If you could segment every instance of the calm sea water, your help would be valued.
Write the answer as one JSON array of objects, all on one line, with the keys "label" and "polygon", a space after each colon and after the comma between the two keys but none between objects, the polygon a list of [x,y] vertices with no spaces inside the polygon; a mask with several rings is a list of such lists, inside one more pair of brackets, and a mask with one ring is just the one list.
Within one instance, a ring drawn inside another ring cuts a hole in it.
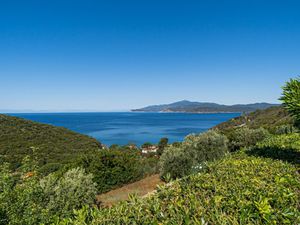
[{"label": "calm sea water", "polygon": [[91,136],[95,138],[106,145],[117,144],[124,145],[129,143],[133,143],[140,145],[146,142],[157,143],[161,137],[168,137],[170,142],[178,141],[182,141],[187,134],[194,133],[200,133],[220,123],[240,115],[239,113],[198,114],[170,113],[154,113],[132,112],[114,112],[110,113],[27,113],[9,114],[16,116],[35,121],[49,124],[57,126],[61,126],[77,132]]}]

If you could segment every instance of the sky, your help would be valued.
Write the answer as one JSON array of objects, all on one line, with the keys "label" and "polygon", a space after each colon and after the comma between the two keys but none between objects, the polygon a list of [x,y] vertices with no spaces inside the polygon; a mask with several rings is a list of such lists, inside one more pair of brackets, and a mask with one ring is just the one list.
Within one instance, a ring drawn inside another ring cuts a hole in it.
[{"label": "sky", "polygon": [[281,88],[288,79],[299,75],[300,67],[300,1],[226,0],[199,0],[195,1],[185,0],[146,0],[130,1],[118,0],[103,1],[82,0],[6,1],[0,3],[0,111],[121,111],[153,104],[169,103],[185,99],[193,101],[229,104],[264,102],[277,103],[281,93]]}]

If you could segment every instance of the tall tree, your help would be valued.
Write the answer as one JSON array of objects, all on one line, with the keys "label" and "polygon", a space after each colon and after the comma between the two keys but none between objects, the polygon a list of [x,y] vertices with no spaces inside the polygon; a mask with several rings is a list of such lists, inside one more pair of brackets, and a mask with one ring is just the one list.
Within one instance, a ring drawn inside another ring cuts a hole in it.
[{"label": "tall tree", "polygon": [[283,89],[282,97],[279,99],[284,102],[283,103],[284,107],[295,117],[298,127],[300,123],[300,77],[297,78],[293,79],[290,79],[290,81],[286,82],[285,86],[281,89]]}]

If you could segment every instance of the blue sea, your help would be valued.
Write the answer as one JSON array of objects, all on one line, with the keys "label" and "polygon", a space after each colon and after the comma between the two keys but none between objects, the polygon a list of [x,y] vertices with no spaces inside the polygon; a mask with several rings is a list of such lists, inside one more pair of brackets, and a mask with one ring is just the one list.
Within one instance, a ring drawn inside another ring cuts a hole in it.
[{"label": "blue sea", "polygon": [[168,137],[170,142],[181,141],[183,140],[185,136],[191,133],[198,133],[203,132],[220,123],[241,115],[237,113],[197,114],[181,113],[155,113],[133,112],[102,112],[100,113],[27,113],[9,114],[16,116],[39,122],[67,128],[76,132],[94,137],[102,143],[109,146],[112,144],[124,145],[129,143],[133,143],[140,145],[146,142],[156,143],[163,137]]}]

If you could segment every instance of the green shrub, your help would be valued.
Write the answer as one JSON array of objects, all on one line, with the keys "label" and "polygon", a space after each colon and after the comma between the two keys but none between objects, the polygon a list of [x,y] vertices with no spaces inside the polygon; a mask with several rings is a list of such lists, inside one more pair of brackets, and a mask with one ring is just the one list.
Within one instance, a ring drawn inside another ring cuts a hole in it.
[{"label": "green shrub", "polygon": [[249,129],[248,127],[244,127],[234,130],[229,136],[228,134],[229,140],[229,147],[231,151],[235,151],[238,150],[243,147],[249,147],[254,145],[258,142],[261,141],[267,137],[271,135],[270,134],[266,129],[262,128],[254,129]]},{"label": "green shrub", "polygon": [[207,132],[197,135],[188,135],[185,139],[183,143],[177,147],[173,146],[166,148],[160,159],[160,166],[161,176],[163,177],[169,174],[171,178],[179,178],[190,174],[197,171],[206,161],[210,161],[218,159],[224,156],[228,152],[227,143],[228,141],[225,135],[223,135],[211,130]]},{"label": "green shrub", "polygon": [[74,209],[78,209],[84,205],[90,205],[90,206],[94,203],[96,194],[97,192],[96,185],[93,181],[93,174],[86,174],[84,169],[80,168],[75,168],[66,172],[61,178],[57,178],[54,174],[52,174],[40,180],[40,185],[47,203],[45,207],[51,214],[55,215],[59,215],[62,217],[70,216]]},{"label": "green shrub", "polygon": [[142,157],[138,151],[132,150],[128,150],[124,151],[120,150],[102,150],[92,153],[94,154],[85,155],[78,161],[76,165],[85,168],[88,173],[93,173],[94,177],[93,181],[97,183],[97,189],[99,193],[102,193],[121,186],[128,183],[135,181],[143,177],[143,172]]},{"label": "green shrub", "polygon": [[265,157],[282,160],[295,164],[299,166],[300,162],[300,134],[298,133],[292,133],[292,134],[272,136],[259,143],[254,147],[247,151],[248,154],[258,156]]},{"label": "green shrub", "polygon": [[203,162],[210,161],[221,158],[222,157],[228,152],[228,146],[227,148],[228,141],[227,137],[213,130],[211,130],[207,131],[207,132],[196,135],[188,135],[185,139],[183,143],[184,148],[187,148],[189,152],[190,151],[194,152],[196,162],[201,164]]},{"label": "green shrub", "polygon": [[148,153],[146,156],[147,157],[142,157],[140,160],[141,168],[141,172],[143,175],[143,177],[150,175],[159,173],[159,166],[158,164],[159,160],[157,155],[151,156],[150,157]]},{"label": "green shrub", "polygon": [[286,124],[287,125],[282,125],[277,127],[275,131],[275,134],[284,134],[295,133],[299,131],[297,128],[292,125]]},{"label": "green shrub", "polygon": [[0,224],[48,224],[53,221],[59,219],[72,215],[74,209],[79,209],[86,205],[90,205],[94,203],[96,191],[95,185],[90,174],[86,174],[83,169],[74,169],[67,172],[61,177],[57,177],[52,174],[40,180],[35,171],[18,173],[20,174],[13,173],[5,166],[0,167]]},{"label": "green shrub", "polygon": [[164,138],[166,137],[162,138],[161,138],[158,144],[158,148],[157,153],[158,155],[162,155],[162,154],[164,150],[168,145],[168,140],[169,142],[168,138]]},{"label": "green shrub", "polygon": [[94,218],[86,224],[198,224],[291,224],[296,224],[300,223],[299,199],[300,199],[300,183],[299,174],[293,165],[279,161],[275,161],[271,159],[259,158],[252,156],[248,156],[242,152],[233,155],[212,163],[209,163],[206,172],[190,176],[178,181],[174,181],[172,184],[158,188],[157,193],[147,198],[139,199],[133,197],[127,202],[123,202],[109,209],[93,210],[84,217],[87,213],[85,209],[74,218],[68,221],[72,224],[77,224],[85,218]]},{"label": "green shrub", "polygon": [[190,174],[194,165],[195,165],[195,157],[194,152],[187,148],[183,148],[170,146],[165,149],[161,157],[160,158],[159,164],[160,168],[160,176],[163,178],[167,176],[169,176],[173,179],[180,177],[182,177]]}]

